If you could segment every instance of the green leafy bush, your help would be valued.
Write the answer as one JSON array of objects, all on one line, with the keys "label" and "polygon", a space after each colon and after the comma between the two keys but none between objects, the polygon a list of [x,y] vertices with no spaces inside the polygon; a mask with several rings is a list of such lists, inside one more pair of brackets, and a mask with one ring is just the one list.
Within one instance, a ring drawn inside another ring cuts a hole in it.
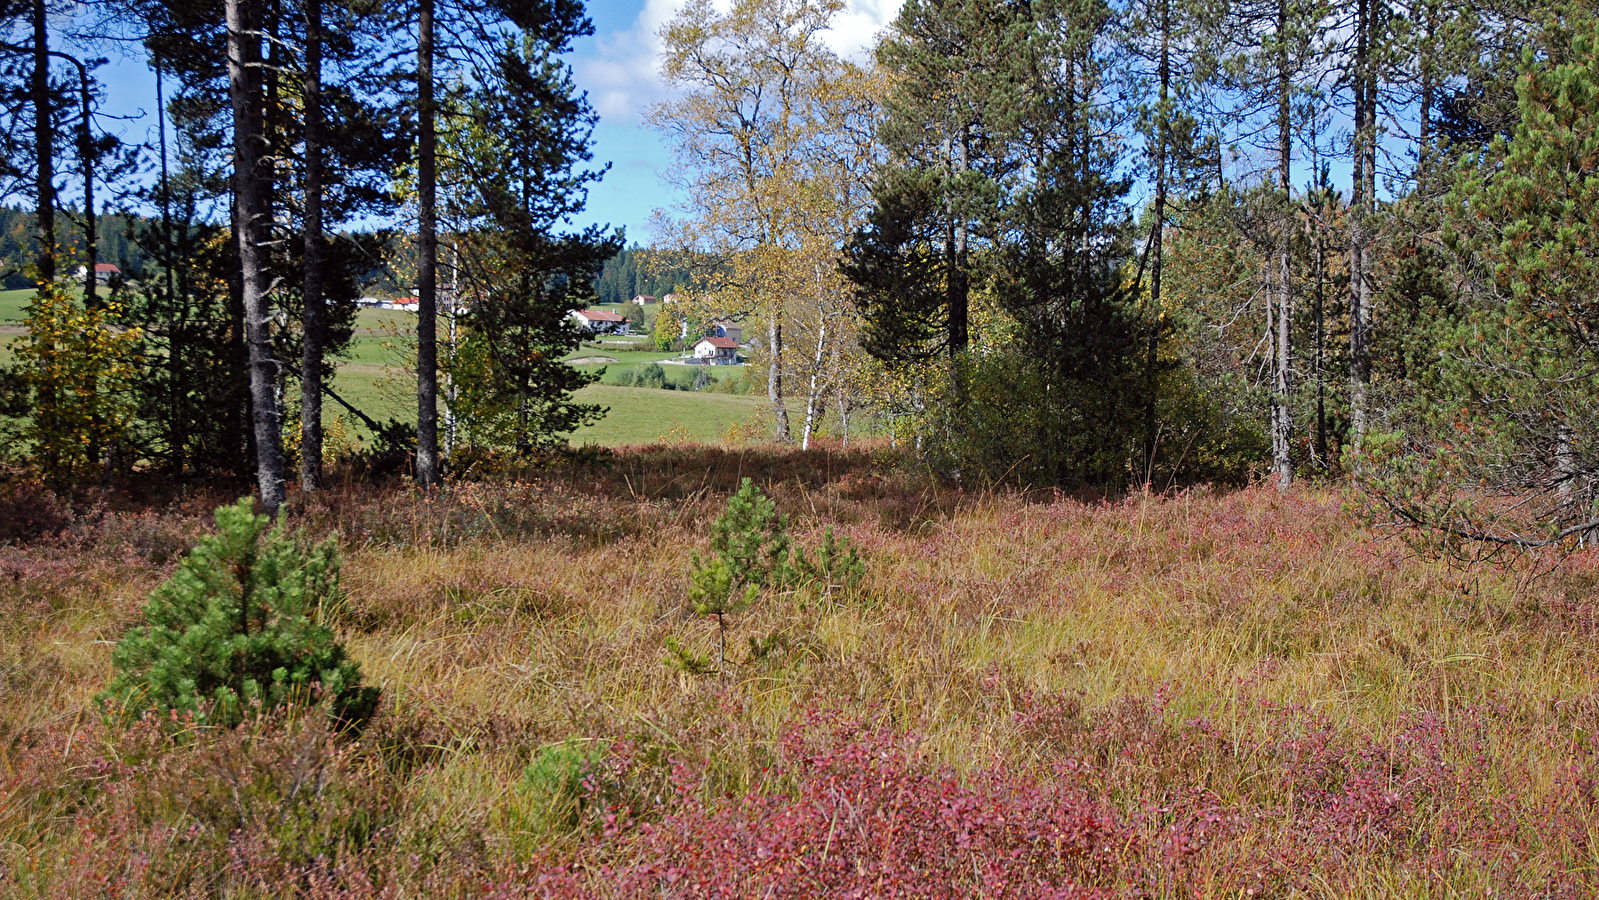
[{"label": "green leafy bush", "polygon": [[636,369],[634,377],[634,386],[643,387],[664,388],[668,382],[665,370],[659,363],[652,362]]},{"label": "green leafy bush", "polygon": [[311,704],[327,699],[340,722],[359,725],[371,715],[380,695],[376,688],[362,686],[359,665],[348,659],[343,646],[317,616],[338,597],[339,557],[332,539],[307,551],[279,527],[268,534],[269,518],[252,513],[250,498],[216,510],[217,533],[202,539],[168,580],[153,591],[144,610],[145,625],[130,630],[112,654],[117,675],[101,698],[108,708],[136,715],[148,710],[189,712],[202,722],[232,726],[243,720],[249,705]]}]

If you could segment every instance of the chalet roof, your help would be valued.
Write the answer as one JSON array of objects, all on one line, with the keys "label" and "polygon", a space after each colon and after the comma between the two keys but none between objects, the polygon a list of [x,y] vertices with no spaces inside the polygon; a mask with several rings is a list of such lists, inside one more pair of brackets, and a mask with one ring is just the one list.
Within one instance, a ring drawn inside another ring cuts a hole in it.
[{"label": "chalet roof", "polygon": [[619,323],[624,321],[624,317],[618,314],[601,310],[588,309],[580,311],[576,314],[591,321],[602,322],[610,322]]},{"label": "chalet roof", "polygon": [[709,343],[714,347],[720,349],[737,349],[739,345],[737,341],[733,339],[724,337],[713,336],[702,339],[701,343]]},{"label": "chalet roof", "polygon": [[115,274],[120,273],[120,269],[116,265],[108,263],[97,263],[95,266],[95,273],[100,273]]}]

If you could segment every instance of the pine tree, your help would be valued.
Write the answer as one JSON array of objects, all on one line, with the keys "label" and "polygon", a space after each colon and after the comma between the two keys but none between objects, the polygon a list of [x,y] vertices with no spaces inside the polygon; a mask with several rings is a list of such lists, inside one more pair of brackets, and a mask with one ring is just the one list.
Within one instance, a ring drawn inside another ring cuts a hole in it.
[{"label": "pine tree", "polygon": [[370,717],[379,699],[378,689],[362,685],[359,665],[348,659],[345,649],[323,620],[339,599],[339,557],[332,539],[307,551],[279,527],[269,532],[270,518],[252,513],[249,497],[216,510],[217,533],[201,540],[167,581],[153,591],[143,613],[144,624],[133,628],[118,644],[111,657],[117,673],[101,698],[111,711],[135,716],[147,710],[185,712],[208,724],[235,725],[250,715],[254,703],[264,710],[287,704],[307,705],[327,700],[339,722],[358,725]]}]

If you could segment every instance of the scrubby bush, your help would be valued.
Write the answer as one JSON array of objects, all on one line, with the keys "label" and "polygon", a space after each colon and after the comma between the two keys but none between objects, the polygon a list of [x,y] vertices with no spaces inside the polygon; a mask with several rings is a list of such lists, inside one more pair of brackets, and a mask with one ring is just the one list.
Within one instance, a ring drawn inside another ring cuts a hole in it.
[{"label": "scrubby bush", "polygon": [[359,665],[347,658],[344,647],[318,618],[338,597],[339,556],[332,540],[307,550],[279,527],[267,535],[270,519],[252,512],[249,497],[216,510],[217,533],[202,539],[168,580],[153,591],[143,613],[146,624],[130,630],[113,653],[116,676],[101,698],[109,710],[138,714],[148,710],[188,712],[211,724],[234,725],[245,719],[247,706],[271,707],[329,701],[340,722],[363,723],[377,705],[379,690],[362,686]]},{"label": "scrubby bush", "polygon": [[661,388],[665,387],[667,383],[667,377],[664,368],[658,363],[651,362],[637,369],[634,374],[634,386],[642,387]]}]

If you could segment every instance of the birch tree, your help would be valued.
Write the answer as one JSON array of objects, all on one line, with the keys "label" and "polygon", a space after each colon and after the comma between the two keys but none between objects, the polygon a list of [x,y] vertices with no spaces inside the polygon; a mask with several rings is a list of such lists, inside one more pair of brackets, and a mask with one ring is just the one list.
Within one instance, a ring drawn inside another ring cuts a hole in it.
[{"label": "birch tree", "polygon": [[734,317],[755,316],[766,325],[767,392],[779,442],[791,441],[784,377],[790,350],[784,333],[797,302],[826,303],[814,273],[835,268],[838,248],[864,209],[868,142],[857,122],[869,104],[855,87],[870,84],[858,68],[840,59],[822,42],[823,33],[843,6],[840,0],[740,0],[724,15],[707,0],[694,0],[661,31],[667,51],[661,75],[684,96],[652,107],[646,119],[671,138],[679,162],[674,179],[687,198],[673,238],[685,247],[722,262],[723,272],[711,280],[701,304]]}]

